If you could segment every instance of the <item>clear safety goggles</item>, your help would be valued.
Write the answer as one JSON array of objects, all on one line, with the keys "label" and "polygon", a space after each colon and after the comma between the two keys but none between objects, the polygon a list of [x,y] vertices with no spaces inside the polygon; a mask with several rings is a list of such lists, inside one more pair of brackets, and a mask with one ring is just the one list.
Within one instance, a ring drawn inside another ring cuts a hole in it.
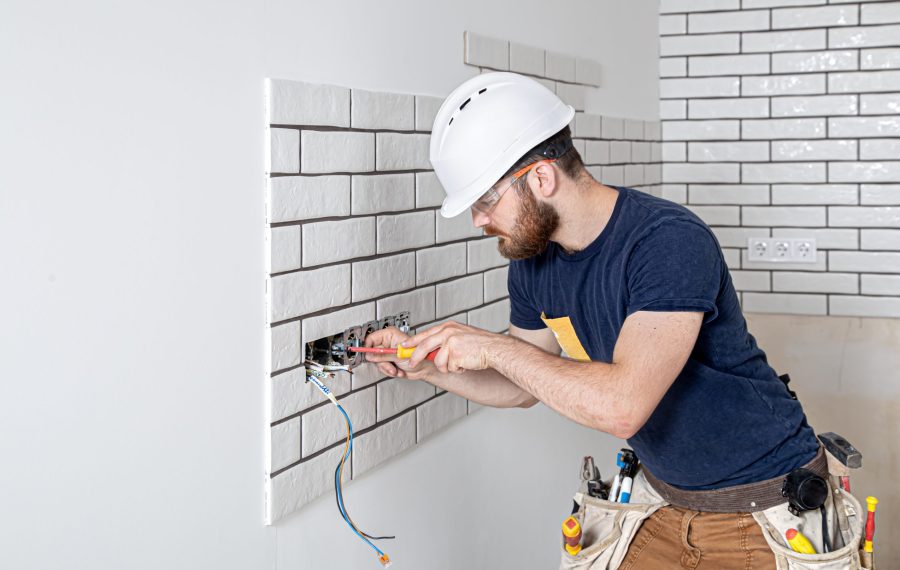
[{"label": "clear safety goggles", "polygon": [[558,159],[551,159],[549,160],[543,160],[530,164],[515,172],[512,176],[512,181],[501,190],[497,190],[492,186],[470,207],[474,210],[485,215],[489,215],[497,206],[504,195],[510,187],[534,168],[542,163],[553,163]]}]

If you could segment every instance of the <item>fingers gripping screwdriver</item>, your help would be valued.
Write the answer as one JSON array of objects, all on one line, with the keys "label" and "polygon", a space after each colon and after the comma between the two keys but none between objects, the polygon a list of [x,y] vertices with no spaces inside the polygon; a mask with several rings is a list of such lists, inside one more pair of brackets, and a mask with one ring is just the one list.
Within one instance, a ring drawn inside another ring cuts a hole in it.
[{"label": "fingers gripping screwdriver", "polygon": [[[347,349],[354,352],[378,354],[395,355],[399,358],[405,360],[411,358],[416,349],[399,346],[395,348],[358,347],[351,346]],[[438,348],[426,355],[427,360],[433,361],[439,350]]]}]

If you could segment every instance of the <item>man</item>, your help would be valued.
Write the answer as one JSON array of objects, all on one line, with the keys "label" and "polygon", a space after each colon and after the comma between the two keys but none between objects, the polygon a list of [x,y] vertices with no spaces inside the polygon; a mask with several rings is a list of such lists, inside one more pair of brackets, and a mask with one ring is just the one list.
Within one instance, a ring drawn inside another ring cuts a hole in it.
[{"label": "man", "polygon": [[[423,380],[484,405],[529,407],[540,401],[576,422],[627,440],[647,471],[651,484],[673,505],[659,510],[641,526],[621,567],[626,568],[694,568],[774,568],[774,557],[749,512],[784,501],[772,494],[773,481],[817,458],[818,444],[799,404],[790,394],[748,332],[723,255],[713,234],[701,220],[682,206],[632,190],[604,185],[590,177],[571,141],[569,127],[574,111],[543,86],[516,73],[483,74],[464,83],[446,99],[436,119],[431,142],[431,160],[447,194],[441,213],[449,218],[470,208],[474,224],[499,237],[499,251],[511,260],[508,284],[511,306],[509,337],[450,322],[408,338],[394,328],[368,336],[366,345],[417,347],[410,361],[389,363],[390,357],[372,358],[386,375]],[[740,502],[747,487],[763,493],[765,506],[749,499],[735,507],[710,490],[728,489],[725,495]],[[433,365],[423,358],[438,348]]]}]

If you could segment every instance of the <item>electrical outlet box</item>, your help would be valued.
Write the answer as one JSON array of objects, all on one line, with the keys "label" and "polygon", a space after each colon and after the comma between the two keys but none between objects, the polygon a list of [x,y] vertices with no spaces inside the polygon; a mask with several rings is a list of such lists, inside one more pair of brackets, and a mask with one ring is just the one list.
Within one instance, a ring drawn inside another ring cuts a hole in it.
[{"label": "electrical outlet box", "polygon": [[363,354],[347,350],[352,346],[363,346],[366,337],[375,331],[394,326],[406,334],[410,330],[409,312],[405,311],[397,314],[349,328],[342,332],[306,342],[306,361],[325,367],[336,366],[353,368],[364,362]]},{"label": "electrical outlet box", "polygon": [[762,237],[758,238],[750,237],[748,241],[748,261],[756,262],[815,263],[817,251],[815,238],[776,238]]}]

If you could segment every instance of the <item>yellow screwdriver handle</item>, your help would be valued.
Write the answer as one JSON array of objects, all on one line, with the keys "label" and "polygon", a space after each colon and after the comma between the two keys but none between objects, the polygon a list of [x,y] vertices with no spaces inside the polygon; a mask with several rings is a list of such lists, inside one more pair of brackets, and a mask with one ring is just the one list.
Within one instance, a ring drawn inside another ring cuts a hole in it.
[{"label": "yellow screwdriver handle", "polygon": [[412,357],[416,347],[410,348],[403,347],[398,345],[397,350],[397,354],[398,358],[404,359],[408,359]]}]

